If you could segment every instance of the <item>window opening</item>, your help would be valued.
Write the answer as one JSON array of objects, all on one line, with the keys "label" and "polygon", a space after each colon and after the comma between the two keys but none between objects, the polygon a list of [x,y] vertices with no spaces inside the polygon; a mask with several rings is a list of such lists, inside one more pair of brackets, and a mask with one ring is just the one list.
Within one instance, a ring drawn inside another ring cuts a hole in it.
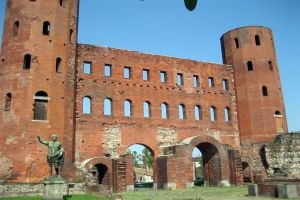
[{"label": "window opening", "polygon": [[104,76],[106,77],[110,77],[111,75],[111,65],[109,64],[105,64],[104,67]]},{"label": "window opening", "polygon": [[49,35],[50,33],[50,22],[49,21],[45,21],[43,24],[43,35]]},{"label": "window opening", "polygon": [[166,103],[162,103],[161,106],[161,111],[162,119],[167,119],[168,117],[168,104]]},{"label": "window opening", "polygon": [[273,71],[273,66],[272,61],[268,61],[269,69],[271,71]]},{"label": "window opening", "polygon": [[59,57],[57,57],[56,60],[56,71],[57,73],[61,73],[61,63],[62,59]]},{"label": "window opening", "polygon": [[24,54],[23,68],[25,70],[26,70],[30,69],[31,63],[31,55],[30,54],[26,54],[25,56]]},{"label": "window opening", "polygon": [[146,100],[143,104],[144,116],[144,118],[149,118],[150,116],[150,103],[147,101]]},{"label": "window opening", "polygon": [[208,80],[209,87],[212,88],[214,87],[214,78],[213,77],[209,77]]},{"label": "window opening", "polygon": [[70,29],[69,36],[69,41],[72,45],[74,38],[73,40],[74,35],[73,37],[74,32],[73,34],[73,29]]},{"label": "window opening", "polygon": [[262,86],[262,92],[263,96],[268,96],[268,90],[266,86]]},{"label": "window opening", "polygon": [[82,113],[85,114],[91,114],[91,98],[89,96],[85,96],[84,98],[83,96],[82,103]]},{"label": "window opening", "polygon": [[17,36],[18,35],[19,25],[19,21],[15,21],[14,23],[13,30],[13,36]]},{"label": "window opening", "polygon": [[228,108],[227,106],[224,110],[225,117],[225,121],[228,122],[232,121],[231,120],[231,114],[229,106]]},{"label": "window opening", "polygon": [[229,84],[227,79],[223,79],[222,81],[223,89],[224,91],[228,91],[229,89]]},{"label": "window opening", "polygon": [[178,86],[182,86],[183,84],[183,74],[181,73],[177,73],[177,84]]},{"label": "window opening", "polygon": [[142,74],[142,78],[144,81],[148,81],[149,79],[149,69],[143,69]]},{"label": "window opening", "polygon": [[86,60],[83,64],[83,73],[86,74],[91,74],[91,67],[92,63],[90,62],[86,62]]},{"label": "window opening", "polygon": [[48,102],[48,95],[47,93],[43,91],[40,91],[36,93],[34,99],[34,115],[33,119],[36,120],[47,120],[47,116]]},{"label": "window opening", "polygon": [[199,86],[199,76],[197,75],[193,75],[193,84],[194,88],[198,88]]},{"label": "window opening", "polygon": [[126,79],[130,79],[131,77],[131,68],[130,67],[126,67],[125,65],[124,70],[124,78]]},{"label": "window opening", "polygon": [[63,7],[64,0],[60,0],[59,2],[61,7],[62,5]]},{"label": "window opening", "polygon": [[104,101],[104,115],[109,116],[113,115],[112,114],[112,100],[110,98],[106,98]]},{"label": "window opening", "polygon": [[239,49],[239,42],[238,38],[234,38],[235,44],[237,49],[238,47]]},{"label": "window opening", "polygon": [[202,118],[202,114],[201,107],[198,105],[197,104],[194,108],[194,113],[196,121],[197,120],[201,120]]},{"label": "window opening", "polygon": [[253,70],[253,66],[252,61],[248,61],[247,64],[248,71],[252,71]]},{"label": "window opening", "polygon": [[166,83],[167,81],[167,73],[164,71],[160,71],[160,82],[162,83]]},{"label": "window opening", "polygon": [[261,45],[261,43],[259,35],[255,35],[255,42],[257,46]]},{"label": "window opening", "polygon": [[4,111],[9,111],[10,110],[12,98],[12,94],[11,93],[7,93],[5,97],[5,100]]},{"label": "window opening", "polygon": [[213,106],[211,106],[210,109],[210,117],[211,121],[216,121],[217,119],[216,112],[216,108]]},{"label": "window opening", "polygon": [[129,100],[125,100],[124,103],[124,116],[126,117],[130,117],[132,115],[131,110],[131,101]]},{"label": "window opening", "polygon": [[178,115],[179,119],[183,120],[184,119],[186,118],[185,111],[185,106],[182,104],[181,103],[178,107]]}]

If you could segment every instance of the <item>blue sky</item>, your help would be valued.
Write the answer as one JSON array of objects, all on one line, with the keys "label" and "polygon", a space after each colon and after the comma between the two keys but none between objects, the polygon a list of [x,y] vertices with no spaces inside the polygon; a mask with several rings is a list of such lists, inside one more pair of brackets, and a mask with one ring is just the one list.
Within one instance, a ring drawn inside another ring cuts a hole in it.
[{"label": "blue sky", "polygon": [[[79,27],[78,39],[79,43],[84,43],[138,51],[148,53],[218,63],[222,63],[222,58],[220,44],[220,38],[222,34],[232,29],[239,27],[253,25],[265,26],[272,29],[274,37],[278,63],[280,72],[289,130],[290,131],[300,131],[300,86],[299,82],[300,78],[300,0],[198,0],[198,4],[196,8],[193,12],[188,11],[184,6],[183,0],[81,0],[80,6]],[[0,0],[0,26],[2,31],[5,0]]]}]

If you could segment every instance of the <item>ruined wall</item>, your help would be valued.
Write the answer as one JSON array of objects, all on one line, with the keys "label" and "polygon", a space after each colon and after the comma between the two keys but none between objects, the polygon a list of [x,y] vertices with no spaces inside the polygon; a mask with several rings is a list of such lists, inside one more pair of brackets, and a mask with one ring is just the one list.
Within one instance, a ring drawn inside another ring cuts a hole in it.
[{"label": "ruined wall", "polygon": [[[78,45],[78,70],[76,139],[76,159],[81,160],[108,153],[114,157],[124,154],[129,146],[133,144],[142,144],[152,149],[155,155],[161,155],[163,147],[171,146],[188,137],[200,135],[208,135],[224,143],[239,149],[239,136],[237,126],[236,106],[232,68],[229,66],[147,54],[131,51],[86,45]],[[124,116],[123,104],[126,99],[131,103],[131,116]],[[91,100],[90,113],[84,113],[83,97],[87,97]],[[161,105],[164,101],[168,106],[168,115],[167,119],[162,119]],[[150,108],[150,117],[144,117],[143,102],[149,102]],[[178,104],[184,105],[185,109],[184,119],[178,119]],[[109,99],[111,103],[111,114],[105,114],[104,105],[105,99]],[[201,109],[201,119],[195,120],[194,108],[197,104]],[[210,121],[210,106],[216,107],[216,121]],[[225,121],[224,110],[227,106],[230,110],[230,121]],[[159,76],[162,71],[166,73],[166,82],[162,83]],[[208,77],[214,77],[214,87],[208,87]],[[128,78],[124,78],[124,67],[130,68],[130,74]],[[177,73],[182,74],[182,85],[177,85]],[[143,80],[143,68],[148,71],[148,80]],[[90,69],[88,73],[83,70],[84,63],[89,63]],[[198,76],[198,86],[194,88],[193,81],[194,76]],[[227,80],[228,88],[223,90],[222,80]],[[105,75],[105,65],[109,65],[110,75]]]}]

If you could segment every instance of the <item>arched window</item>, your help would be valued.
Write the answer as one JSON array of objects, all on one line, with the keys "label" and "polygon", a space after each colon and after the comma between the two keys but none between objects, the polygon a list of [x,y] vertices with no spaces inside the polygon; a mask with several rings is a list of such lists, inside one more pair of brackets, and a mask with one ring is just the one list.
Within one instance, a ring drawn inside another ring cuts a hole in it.
[{"label": "arched window", "polygon": [[238,38],[234,38],[236,48],[239,48],[239,42]]},{"label": "arched window", "polygon": [[151,115],[151,111],[150,102],[146,101],[143,103],[144,117],[145,118],[149,118]]},{"label": "arched window", "polygon": [[281,112],[277,110],[276,110],[274,114],[276,116],[282,116]]},{"label": "arched window", "polygon": [[255,35],[255,44],[258,46],[262,45],[261,44],[259,35]]},{"label": "arched window", "polygon": [[34,99],[34,114],[33,119],[36,120],[47,120],[47,118],[48,102],[49,98],[47,93],[43,91],[39,91],[35,94]]},{"label": "arched window", "polygon": [[252,71],[253,70],[253,66],[252,61],[248,61],[247,64],[248,71]]},{"label": "arched window", "polygon": [[194,107],[194,113],[196,121],[197,120],[201,120],[202,118],[202,113],[201,106],[197,105]]},{"label": "arched window", "polygon": [[273,71],[273,66],[272,61],[268,61],[269,70],[272,71]]},{"label": "arched window", "polygon": [[61,63],[62,59],[59,57],[57,57],[56,60],[56,72],[59,73],[61,72]]},{"label": "arched window", "polygon": [[268,96],[268,90],[266,86],[262,86],[262,92],[263,96]]},{"label": "arched window", "polygon": [[25,56],[24,54],[23,65],[23,69],[26,70],[30,69],[31,65],[31,55],[30,54],[26,54]]},{"label": "arched window", "polygon": [[111,116],[112,114],[112,100],[110,98],[106,98],[104,101],[104,115]]},{"label": "arched window", "polygon": [[178,107],[178,115],[179,119],[183,120],[184,119],[186,118],[185,107],[183,104],[180,104]]},{"label": "arched window", "polygon": [[216,109],[214,106],[211,106],[210,109],[210,117],[211,121],[216,121],[217,120]]},{"label": "arched window", "polygon": [[50,22],[48,21],[44,21],[43,24],[43,35],[49,35],[50,33]]},{"label": "arched window", "polygon": [[85,96],[84,98],[83,96],[82,103],[82,113],[85,114],[91,114],[91,98],[89,96]]},{"label": "arched window", "polygon": [[231,108],[227,107],[224,109],[224,113],[225,117],[224,115],[225,119],[225,122],[230,122],[231,120],[231,114],[230,109]]},{"label": "arched window", "polygon": [[19,25],[19,21],[15,21],[13,27],[13,36],[17,36],[18,35]]},{"label": "arched window", "polygon": [[69,40],[70,44],[73,44],[74,39],[74,35],[73,31],[74,33],[73,29],[70,29],[69,34]]},{"label": "arched window", "polygon": [[161,106],[161,111],[162,119],[167,119],[168,117],[168,104],[166,103],[162,103]]},{"label": "arched window", "polygon": [[64,0],[59,0],[60,6],[63,6],[64,4]]},{"label": "arched window", "polygon": [[131,106],[131,101],[129,100],[125,100],[123,105],[124,107],[124,116],[129,117],[132,115]]},{"label": "arched window", "polygon": [[12,94],[11,93],[7,93],[5,97],[5,100],[4,111],[9,111],[10,110],[12,98]]}]

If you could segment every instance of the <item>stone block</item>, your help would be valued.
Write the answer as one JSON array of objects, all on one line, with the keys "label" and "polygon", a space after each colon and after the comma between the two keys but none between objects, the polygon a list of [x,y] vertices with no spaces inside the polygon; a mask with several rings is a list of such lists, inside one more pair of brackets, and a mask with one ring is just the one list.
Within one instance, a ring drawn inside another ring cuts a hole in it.
[{"label": "stone block", "polygon": [[285,199],[295,198],[299,197],[297,190],[297,186],[295,185],[279,185],[277,186],[278,190],[278,197],[281,198],[287,198]]},{"label": "stone block", "polygon": [[257,184],[249,184],[248,187],[248,196],[258,196],[258,189]]},{"label": "stone block", "polygon": [[63,194],[65,182],[63,178],[58,176],[50,176],[43,181],[44,185],[44,200],[63,200]]}]

